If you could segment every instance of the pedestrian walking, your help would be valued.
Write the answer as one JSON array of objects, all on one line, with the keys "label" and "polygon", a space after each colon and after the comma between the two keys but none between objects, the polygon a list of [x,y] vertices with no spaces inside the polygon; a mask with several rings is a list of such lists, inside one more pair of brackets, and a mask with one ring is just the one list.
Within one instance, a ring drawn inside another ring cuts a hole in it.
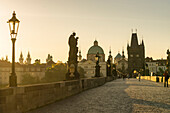
[{"label": "pedestrian walking", "polygon": [[165,80],[164,83],[164,87],[168,87],[168,82],[169,76],[168,71],[165,71],[164,76]]},{"label": "pedestrian walking", "polygon": [[141,75],[140,72],[138,75],[139,79],[140,82]]}]

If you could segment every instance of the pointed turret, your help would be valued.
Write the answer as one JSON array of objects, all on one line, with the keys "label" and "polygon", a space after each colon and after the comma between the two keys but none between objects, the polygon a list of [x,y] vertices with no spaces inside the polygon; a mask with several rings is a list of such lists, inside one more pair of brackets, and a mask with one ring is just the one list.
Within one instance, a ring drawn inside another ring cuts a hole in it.
[{"label": "pointed turret", "polygon": [[123,48],[122,53],[122,59],[125,59],[124,50]]},{"label": "pointed turret", "polygon": [[111,55],[111,49],[109,52],[109,55]]},{"label": "pointed turret", "polygon": [[132,33],[131,42],[131,47],[137,47],[138,45],[138,40],[137,33]]},{"label": "pointed turret", "polygon": [[6,58],[5,61],[8,62],[8,56],[6,54]]},{"label": "pointed turret", "polygon": [[53,58],[49,53],[48,56],[46,60],[47,63],[52,62],[53,62]]},{"label": "pointed turret", "polygon": [[21,64],[23,64],[24,59],[23,56],[22,51],[20,55],[19,62]]},{"label": "pointed turret", "polygon": [[144,46],[144,42],[142,38],[142,44],[140,44]]},{"label": "pointed turret", "polygon": [[31,64],[31,59],[29,51],[28,53],[26,61],[26,64]]}]

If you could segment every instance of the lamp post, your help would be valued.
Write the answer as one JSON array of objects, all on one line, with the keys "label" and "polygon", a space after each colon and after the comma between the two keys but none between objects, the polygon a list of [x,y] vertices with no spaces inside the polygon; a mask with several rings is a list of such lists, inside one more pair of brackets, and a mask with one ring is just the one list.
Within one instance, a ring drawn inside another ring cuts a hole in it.
[{"label": "lamp post", "polygon": [[95,69],[96,67],[95,73],[95,77],[100,77],[100,72],[99,59],[100,57],[98,51],[95,57],[96,63]]},{"label": "lamp post", "polygon": [[145,76],[149,76],[149,71],[148,64],[146,64],[145,67]]},{"label": "lamp post", "polygon": [[107,76],[111,76],[112,74],[112,60],[111,51],[108,53],[111,55],[108,56],[107,65],[106,64],[107,68],[106,67],[107,70]]},{"label": "lamp post", "polygon": [[14,10],[13,15],[11,19],[6,22],[9,23],[10,35],[11,35],[12,45],[12,72],[10,77],[9,78],[9,86],[12,87],[16,87],[17,85],[17,77],[15,71],[15,45],[16,37],[18,32],[19,24],[20,21],[16,18],[16,14]]},{"label": "lamp post", "polygon": [[157,71],[158,63],[156,63],[156,74],[157,76]]},{"label": "lamp post", "polygon": [[158,63],[156,63],[156,82],[159,82],[159,78],[157,72]]},{"label": "lamp post", "polygon": [[169,74],[170,72],[170,52],[168,48],[167,52],[167,56],[168,54],[167,59],[167,68]]},{"label": "lamp post", "polygon": [[116,64],[113,64],[113,72],[112,70],[113,76],[117,78],[117,73],[116,68]]}]

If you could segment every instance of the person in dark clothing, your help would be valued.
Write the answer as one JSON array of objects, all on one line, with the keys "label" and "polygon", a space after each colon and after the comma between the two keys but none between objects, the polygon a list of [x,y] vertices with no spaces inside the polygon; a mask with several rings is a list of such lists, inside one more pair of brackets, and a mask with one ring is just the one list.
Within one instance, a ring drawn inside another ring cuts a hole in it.
[{"label": "person in dark clothing", "polygon": [[168,82],[169,76],[168,71],[165,71],[164,76],[165,78],[164,87],[168,87]]},{"label": "person in dark clothing", "polygon": [[126,76],[125,74],[121,75],[123,76],[123,80],[125,80]]}]

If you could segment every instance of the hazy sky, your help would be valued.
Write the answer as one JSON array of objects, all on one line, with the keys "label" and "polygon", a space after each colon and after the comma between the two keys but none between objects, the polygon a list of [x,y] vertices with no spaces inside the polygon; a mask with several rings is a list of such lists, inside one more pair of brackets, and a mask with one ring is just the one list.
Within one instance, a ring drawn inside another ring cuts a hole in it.
[{"label": "hazy sky", "polygon": [[9,31],[9,27],[6,21],[11,18],[14,10],[16,11],[16,15],[20,22],[19,30],[16,43],[16,61],[18,61],[21,50],[23,53],[25,59],[29,50],[33,61],[37,58],[42,60],[40,61],[44,63],[47,57],[48,53],[52,55],[54,61],[62,60],[63,62],[67,61],[68,53],[69,49],[68,42],[68,38],[74,30],[79,38],[79,46],[82,51],[83,58],[85,58],[89,48],[92,46],[95,39],[99,40],[99,44],[104,50],[107,59],[110,45],[112,50],[112,55],[115,56],[124,46],[126,58],[127,57],[126,48],[128,40],[130,43],[131,33],[131,29],[137,29],[139,41],[143,38],[145,44],[146,56],[151,56],[155,59],[160,58],[166,58],[166,51],[170,46],[170,0],[0,0],[0,57],[4,57],[8,55],[10,61],[11,59],[12,47],[12,43],[10,39]]}]

